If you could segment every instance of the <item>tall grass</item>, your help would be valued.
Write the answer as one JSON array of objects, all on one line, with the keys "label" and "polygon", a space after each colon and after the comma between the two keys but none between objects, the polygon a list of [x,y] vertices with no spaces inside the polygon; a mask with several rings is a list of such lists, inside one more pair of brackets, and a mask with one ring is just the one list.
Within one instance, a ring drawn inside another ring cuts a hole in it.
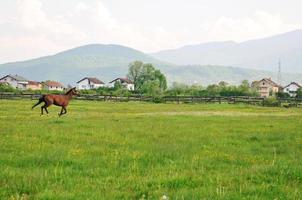
[{"label": "tall grass", "polygon": [[77,101],[72,101],[66,116],[58,118],[59,107],[52,107],[48,116],[40,116],[40,109],[30,110],[33,101],[13,101],[1,100],[0,105],[0,199],[160,199],[164,195],[171,199],[302,199],[302,175],[302,115],[300,109],[267,108],[242,105],[185,105],[134,103],[112,103]]}]

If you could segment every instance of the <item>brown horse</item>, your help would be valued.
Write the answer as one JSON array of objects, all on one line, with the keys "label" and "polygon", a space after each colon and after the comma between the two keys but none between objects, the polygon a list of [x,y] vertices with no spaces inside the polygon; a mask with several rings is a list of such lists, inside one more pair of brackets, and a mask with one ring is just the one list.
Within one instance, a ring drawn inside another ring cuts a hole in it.
[{"label": "brown horse", "polygon": [[43,102],[45,103],[43,104],[45,105],[41,106],[41,115],[43,115],[43,110],[44,108],[47,114],[49,113],[47,109],[47,107],[51,106],[52,104],[62,107],[61,112],[58,114],[60,118],[60,116],[67,113],[66,107],[68,106],[69,102],[72,98],[74,95],[78,95],[78,93],[76,90],[76,88],[71,88],[66,94],[62,95],[57,95],[51,94],[43,95],[39,100],[32,108],[33,109],[37,106]]}]

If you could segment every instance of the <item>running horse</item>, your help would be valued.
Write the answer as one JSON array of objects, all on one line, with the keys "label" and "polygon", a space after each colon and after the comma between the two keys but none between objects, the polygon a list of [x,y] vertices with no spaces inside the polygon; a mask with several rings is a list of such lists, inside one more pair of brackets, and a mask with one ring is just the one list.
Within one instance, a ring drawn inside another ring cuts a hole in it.
[{"label": "running horse", "polygon": [[66,107],[68,106],[69,102],[72,98],[74,95],[78,95],[79,94],[76,89],[75,87],[66,92],[66,94],[59,95],[51,94],[43,95],[39,100],[32,108],[33,109],[37,106],[43,102],[45,103],[43,104],[45,105],[41,106],[41,115],[43,115],[43,109],[45,110],[47,114],[49,113],[47,109],[47,108],[53,104],[57,106],[58,106],[62,107],[61,112],[57,115],[59,115],[59,117],[67,113]]}]

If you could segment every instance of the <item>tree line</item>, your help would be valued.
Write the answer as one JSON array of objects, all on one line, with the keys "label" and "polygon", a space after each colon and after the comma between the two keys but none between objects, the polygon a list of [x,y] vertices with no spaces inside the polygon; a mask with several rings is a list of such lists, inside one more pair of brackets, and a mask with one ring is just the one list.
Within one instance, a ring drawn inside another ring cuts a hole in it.
[{"label": "tree line", "polygon": [[[213,84],[206,86],[204,86],[197,84],[188,85],[188,84],[173,82],[169,88],[167,85],[167,80],[165,75],[158,69],[149,63],[144,63],[140,61],[135,61],[129,64],[127,78],[134,82],[134,91],[130,91],[125,88],[118,82],[114,83],[114,87],[101,87],[96,89],[86,90],[81,91],[82,94],[116,95],[123,96],[137,95],[156,96],[220,96],[224,97],[233,96],[250,96],[255,97],[259,96],[257,88],[252,86],[247,80],[243,80],[240,85],[232,85],[224,81],[222,81],[217,84]],[[20,91],[8,85],[4,84],[0,84],[0,92],[20,92]],[[57,91],[27,91],[34,93],[60,93]],[[275,97],[289,97],[287,93],[278,92]],[[297,93],[297,98],[302,98],[302,88]]]}]

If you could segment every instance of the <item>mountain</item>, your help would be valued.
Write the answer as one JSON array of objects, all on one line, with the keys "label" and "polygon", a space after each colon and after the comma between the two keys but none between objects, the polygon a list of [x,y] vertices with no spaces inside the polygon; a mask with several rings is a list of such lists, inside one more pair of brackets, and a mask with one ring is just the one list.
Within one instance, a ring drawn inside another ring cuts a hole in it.
[{"label": "mountain", "polygon": [[282,63],[282,70],[285,72],[302,72],[302,29],[270,37],[238,43],[230,41],[218,42],[213,42],[196,45],[185,46],[178,49],[166,50],[151,54],[154,57],[160,60],[181,65],[223,65],[241,67],[255,69],[277,71],[278,61],[280,59]]},{"label": "mountain", "polygon": [[[225,81],[231,84],[239,84],[243,80],[249,80],[250,82],[261,79],[265,77],[269,77],[276,81],[277,79],[277,73],[269,71],[248,69],[244,68],[233,67],[212,65],[186,65],[184,66],[175,66],[172,68],[165,69],[163,70],[167,76],[169,81],[182,82],[189,84],[199,83],[198,84],[206,85],[220,82],[221,81]],[[302,83],[302,74],[296,73],[297,74],[287,73],[282,73],[282,85],[285,85],[293,81],[300,83]]]},{"label": "mountain", "polygon": [[105,81],[109,81],[114,78],[121,76],[125,76],[127,72],[129,63],[136,60],[140,60],[158,65],[164,65],[164,63],[157,60],[148,55],[134,49],[118,45],[111,45],[93,44],[79,47],[53,55],[25,61],[4,64],[0,65],[0,75],[9,74],[21,74],[29,79],[42,80],[48,80],[48,79],[61,81],[65,83],[73,83],[86,76],[96,76]]},{"label": "mountain", "polygon": [[[26,61],[10,63],[0,65],[0,77],[9,74],[19,74],[31,80],[35,80],[39,81],[46,80],[56,80],[68,84],[75,85],[76,82],[84,77],[89,76],[97,77],[106,83],[117,77],[123,77],[127,75],[129,63],[136,60],[140,60],[146,63],[151,63],[163,71],[166,75],[169,83],[176,81],[190,84],[195,83],[199,83],[205,85],[221,81],[225,81],[236,84],[245,79],[252,81],[265,77],[271,77],[274,79],[278,74],[266,71],[259,71],[235,67],[231,67],[208,65],[203,66],[199,65],[176,65],[161,61],[134,49],[128,47],[117,45],[110,45],[94,44],[79,47],[62,52],[51,56],[43,57]],[[302,82],[302,74],[283,74],[282,76],[285,83],[292,81]],[[211,48],[216,48],[215,45],[211,45]],[[224,45],[229,46],[228,42]]]}]

